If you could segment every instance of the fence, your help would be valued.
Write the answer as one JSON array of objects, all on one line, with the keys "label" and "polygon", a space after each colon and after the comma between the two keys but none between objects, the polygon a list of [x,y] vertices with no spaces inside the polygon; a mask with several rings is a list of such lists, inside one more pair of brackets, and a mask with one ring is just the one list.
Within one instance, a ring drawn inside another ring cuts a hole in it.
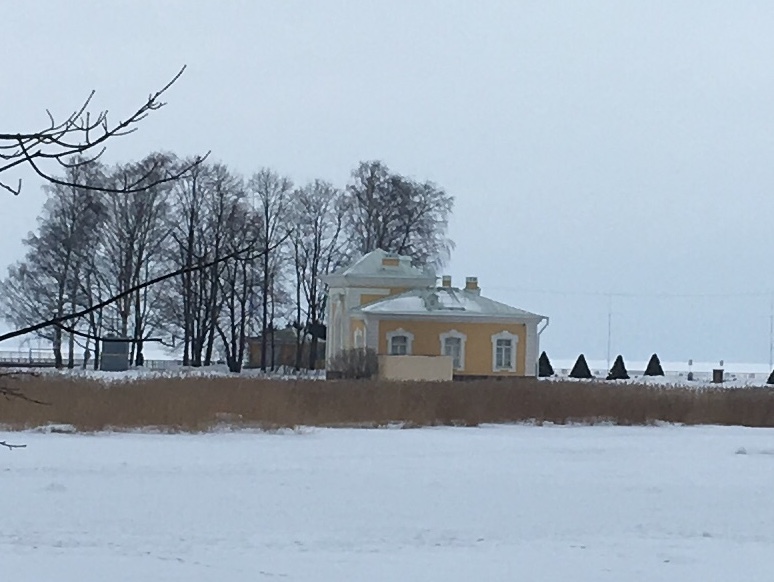
[{"label": "fence", "polygon": [[[0,367],[51,368],[55,367],[56,361],[51,350],[29,349],[27,350],[0,350]],[[144,368],[155,370],[165,370],[182,366],[182,362],[178,360],[166,359],[146,359],[144,362]],[[73,368],[84,368],[84,358],[81,356],[73,358]],[[87,367],[91,368],[95,365],[93,358],[87,362]],[[68,366],[68,361],[67,357],[63,355],[63,362],[64,366]]]}]

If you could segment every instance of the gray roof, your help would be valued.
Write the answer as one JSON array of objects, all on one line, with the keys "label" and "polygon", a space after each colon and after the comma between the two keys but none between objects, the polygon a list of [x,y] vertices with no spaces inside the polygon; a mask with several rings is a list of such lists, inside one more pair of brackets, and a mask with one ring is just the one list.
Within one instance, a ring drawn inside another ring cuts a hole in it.
[{"label": "gray roof", "polygon": [[[435,281],[435,274],[430,271],[424,271],[411,265],[411,257],[388,253],[380,248],[365,255],[350,266],[336,271],[327,276],[332,279],[342,277],[349,279],[360,278],[418,279],[422,279]],[[384,266],[381,261],[385,258],[398,259],[398,266]]]},{"label": "gray roof", "polygon": [[436,316],[509,318],[527,320],[538,320],[547,319],[543,316],[510,306],[479,295],[478,292],[448,287],[439,287],[424,289],[416,289],[375,301],[354,310],[357,313],[376,315]]}]

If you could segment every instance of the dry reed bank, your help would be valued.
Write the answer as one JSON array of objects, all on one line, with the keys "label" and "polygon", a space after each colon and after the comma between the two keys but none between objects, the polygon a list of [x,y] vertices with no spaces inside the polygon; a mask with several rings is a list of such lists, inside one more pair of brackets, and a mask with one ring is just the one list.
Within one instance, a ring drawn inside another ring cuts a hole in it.
[{"label": "dry reed bank", "polygon": [[237,427],[344,426],[377,426],[403,422],[407,426],[458,425],[472,426],[484,423],[535,422],[609,422],[625,425],[647,424],[660,421],[690,424],[711,424],[774,427],[774,390],[767,388],[697,389],[594,382],[584,383],[526,379],[440,383],[394,383],[375,381],[282,381],[232,377],[199,378],[152,378],[123,383],[110,383],[59,376],[43,376],[11,381],[29,397],[45,402],[45,406],[16,399],[0,400],[0,425],[10,429],[34,428],[52,424],[69,424],[82,431],[155,427],[175,431],[200,431],[224,424]]}]

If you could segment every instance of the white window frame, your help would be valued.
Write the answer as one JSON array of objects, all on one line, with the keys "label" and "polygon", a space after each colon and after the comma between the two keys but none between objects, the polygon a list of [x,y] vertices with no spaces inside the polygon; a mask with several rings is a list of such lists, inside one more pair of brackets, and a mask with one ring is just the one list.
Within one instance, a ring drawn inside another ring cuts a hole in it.
[{"label": "white window frame", "polygon": [[456,338],[460,340],[460,366],[453,369],[456,371],[465,371],[465,356],[467,335],[454,329],[452,330],[439,334],[440,344],[440,354],[445,356],[445,344],[447,339],[452,338]]},{"label": "white window frame", "polygon": [[414,334],[401,328],[399,328],[386,334],[387,340],[387,351],[388,355],[393,355],[392,344],[393,337],[406,337],[407,353],[404,355],[412,355],[413,349]]},{"label": "white window frame", "polygon": [[[492,368],[493,372],[516,372],[517,366],[519,336],[505,330],[497,334],[491,335],[492,349]],[[511,341],[511,346],[512,354],[510,367],[497,367],[497,344],[498,340],[507,340]]]}]

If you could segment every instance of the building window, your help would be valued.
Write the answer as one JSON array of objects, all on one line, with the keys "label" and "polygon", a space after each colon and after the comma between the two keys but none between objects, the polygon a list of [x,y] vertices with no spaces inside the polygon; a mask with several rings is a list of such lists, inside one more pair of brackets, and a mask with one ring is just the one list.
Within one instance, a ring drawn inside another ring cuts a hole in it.
[{"label": "building window", "polygon": [[408,338],[402,335],[398,335],[392,337],[390,341],[390,355],[408,355]]},{"label": "building window", "polygon": [[507,371],[516,372],[516,355],[519,336],[506,331],[492,335],[492,358],[493,356],[492,367],[493,371]]},{"label": "building window", "polygon": [[414,336],[409,332],[400,328],[387,334],[388,346],[388,351],[389,355],[401,356],[412,354],[412,347]]},{"label": "building window", "polygon": [[460,369],[462,366],[462,342],[460,338],[456,337],[449,337],[444,340],[444,355],[453,357],[453,369]]},{"label": "building window", "polygon": [[508,339],[498,339],[496,342],[496,352],[495,356],[496,360],[496,369],[511,369],[513,360],[512,340]]},{"label": "building window", "polygon": [[466,338],[465,334],[459,333],[455,329],[440,335],[441,345],[441,355],[452,357],[453,365],[453,369],[459,371],[464,370],[465,364],[465,348]]}]

